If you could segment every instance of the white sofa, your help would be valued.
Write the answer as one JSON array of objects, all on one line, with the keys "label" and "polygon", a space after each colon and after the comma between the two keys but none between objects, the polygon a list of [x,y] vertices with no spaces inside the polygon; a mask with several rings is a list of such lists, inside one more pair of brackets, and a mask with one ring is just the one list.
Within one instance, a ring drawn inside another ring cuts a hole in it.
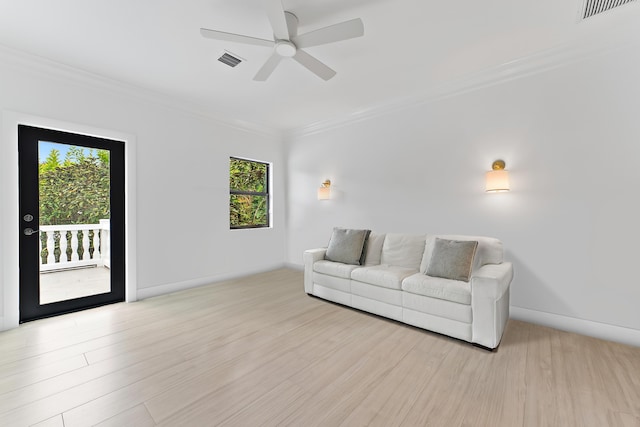
[{"label": "white sofa", "polygon": [[[304,252],[304,287],[306,293],[341,304],[476,344],[489,349],[495,349],[499,344],[509,316],[509,289],[513,274],[512,264],[504,261],[502,243],[497,239],[487,237],[452,235],[376,234],[371,232],[364,249],[364,265],[354,265],[325,260],[326,248],[311,249]],[[435,244],[436,238],[460,241],[478,241],[468,282],[425,275],[428,270]]]}]

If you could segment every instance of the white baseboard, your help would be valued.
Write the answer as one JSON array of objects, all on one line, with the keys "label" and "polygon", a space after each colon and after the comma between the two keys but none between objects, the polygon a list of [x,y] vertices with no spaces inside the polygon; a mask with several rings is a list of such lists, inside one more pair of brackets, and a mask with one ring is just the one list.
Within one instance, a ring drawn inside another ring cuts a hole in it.
[{"label": "white baseboard", "polygon": [[510,318],[516,319],[565,331],[572,332],[593,337],[625,344],[640,347],[640,330],[618,326],[581,319],[545,312],[512,306],[510,308]]},{"label": "white baseboard", "polygon": [[200,278],[179,282],[171,283],[140,289],[137,290],[137,300],[141,300],[197,287],[212,284],[218,282],[235,279],[246,276],[288,267],[283,264],[274,264],[274,265],[252,270],[244,270],[240,273],[223,274],[219,275]]}]

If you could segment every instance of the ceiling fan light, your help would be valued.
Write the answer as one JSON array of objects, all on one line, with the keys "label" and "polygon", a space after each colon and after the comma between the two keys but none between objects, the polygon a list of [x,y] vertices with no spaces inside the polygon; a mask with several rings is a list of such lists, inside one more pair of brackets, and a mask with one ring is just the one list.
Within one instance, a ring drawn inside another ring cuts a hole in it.
[{"label": "ceiling fan light", "polygon": [[296,54],[297,50],[296,46],[292,42],[281,40],[276,43],[275,50],[280,56],[287,57],[292,57]]}]

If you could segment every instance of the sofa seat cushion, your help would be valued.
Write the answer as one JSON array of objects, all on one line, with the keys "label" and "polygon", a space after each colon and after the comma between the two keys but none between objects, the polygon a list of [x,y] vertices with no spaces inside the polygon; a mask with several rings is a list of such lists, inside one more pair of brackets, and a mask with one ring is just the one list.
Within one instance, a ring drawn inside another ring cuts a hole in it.
[{"label": "sofa seat cushion", "polygon": [[349,279],[351,276],[352,271],[359,267],[356,265],[346,264],[342,263],[324,260],[320,260],[313,264],[313,269],[315,272],[330,275],[335,277],[339,277]]},{"label": "sofa seat cushion", "polygon": [[406,278],[402,283],[402,290],[411,293],[445,300],[467,305],[471,305],[471,291],[470,284],[462,281],[433,277],[418,273]]},{"label": "sofa seat cushion", "polygon": [[385,265],[376,265],[378,266],[363,267],[354,269],[351,274],[351,278],[356,281],[366,283],[391,289],[396,289],[400,290],[402,282],[405,278],[410,276],[418,272],[418,269],[409,268]]}]

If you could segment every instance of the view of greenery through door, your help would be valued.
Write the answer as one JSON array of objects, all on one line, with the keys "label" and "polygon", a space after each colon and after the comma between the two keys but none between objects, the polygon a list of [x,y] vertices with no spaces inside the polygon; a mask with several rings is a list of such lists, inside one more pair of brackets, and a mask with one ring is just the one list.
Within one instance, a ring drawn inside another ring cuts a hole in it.
[{"label": "view of greenery through door", "polygon": [[60,159],[60,150],[52,148],[45,160],[40,162],[39,169],[40,173],[39,186],[40,208],[40,220],[42,224],[54,225],[67,224],[87,224],[98,223],[100,219],[109,219],[109,152],[105,150],[94,150],[70,145],[64,159]]},{"label": "view of greenery through door", "polygon": [[[62,148],[67,150],[63,160],[59,148],[51,148],[47,156],[39,165],[39,213],[41,225],[96,224],[101,220],[109,219],[110,215],[109,197],[110,193],[109,154],[108,150],[97,150],[74,146],[48,143],[49,146]],[[61,255],[71,257],[71,232],[64,236],[55,235],[55,257],[57,261]],[[60,254],[60,238],[68,240],[66,254]],[[45,260],[49,252],[45,247],[41,255]],[[84,258],[84,247],[78,250],[80,258]],[[83,231],[79,231],[79,238],[83,238]],[[90,235],[90,243],[94,242],[94,236]],[[92,244],[89,251],[95,251]],[[46,239],[47,235],[43,234],[41,238]]]},{"label": "view of greenery through door", "polygon": [[[109,292],[110,284],[108,268],[110,264],[109,251],[110,188],[110,151],[70,145],[40,141],[38,166],[40,249],[41,266],[40,285],[40,304]],[[66,271],[65,275],[55,274]],[[94,267],[90,272],[87,267]]]}]

